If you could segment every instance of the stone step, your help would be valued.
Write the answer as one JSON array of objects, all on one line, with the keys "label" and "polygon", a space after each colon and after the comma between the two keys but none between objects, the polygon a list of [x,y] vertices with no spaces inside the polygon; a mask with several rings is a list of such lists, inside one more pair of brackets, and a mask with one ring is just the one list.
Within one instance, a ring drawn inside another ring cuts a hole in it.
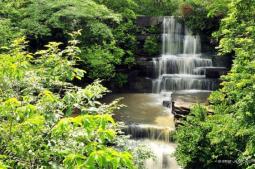
[{"label": "stone step", "polygon": [[175,129],[174,128],[157,126],[158,125],[142,124],[132,124],[123,128],[122,130],[126,135],[130,135],[132,137],[130,138],[138,139],[142,139],[147,138],[153,140],[159,140],[167,142],[171,142],[172,140],[172,133]]},{"label": "stone step", "polygon": [[163,78],[161,79],[171,79],[169,78],[176,79],[204,79],[206,78],[205,75],[200,75],[186,74],[164,74],[160,76]]},{"label": "stone step", "polygon": [[225,75],[227,74],[228,70],[224,67],[208,67],[210,68],[205,68],[205,74],[206,78],[220,78],[220,76]]}]

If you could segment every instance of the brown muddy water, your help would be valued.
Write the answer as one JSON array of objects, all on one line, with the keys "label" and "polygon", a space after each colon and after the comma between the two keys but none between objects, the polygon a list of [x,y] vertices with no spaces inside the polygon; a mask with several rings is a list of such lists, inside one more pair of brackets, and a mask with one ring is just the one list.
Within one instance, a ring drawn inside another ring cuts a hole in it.
[{"label": "brown muddy water", "polygon": [[121,102],[122,104],[127,105],[114,113],[114,118],[118,121],[124,122],[127,126],[125,133],[131,135],[131,140],[132,146],[138,146],[142,144],[147,145],[149,149],[153,152],[156,158],[154,159],[149,159],[144,162],[145,166],[145,169],[180,169],[173,155],[174,151],[175,153],[176,145],[170,140],[170,133],[175,130],[174,123],[173,115],[171,113],[171,109],[163,106],[162,104],[163,100],[170,100],[171,96],[170,93],[160,94],[152,94],[124,93],[122,94],[112,94],[107,96],[104,100],[106,102],[110,102],[115,99],[119,98],[123,98]]}]

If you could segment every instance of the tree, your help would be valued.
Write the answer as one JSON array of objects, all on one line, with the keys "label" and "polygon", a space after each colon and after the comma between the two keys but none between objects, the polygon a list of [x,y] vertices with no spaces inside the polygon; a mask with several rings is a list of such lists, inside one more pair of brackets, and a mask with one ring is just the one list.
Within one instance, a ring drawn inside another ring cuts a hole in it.
[{"label": "tree", "polygon": [[[81,79],[85,71],[74,67],[79,59],[79,50],[76,46],[78,41],[74,39],[70,41],[68,46],[62,50],[58,49],[61,43],[52,42],[47,45],[44,50],[37,51],[36,53],[29,53],[24,50],[27,43],[22,38],[16,40],[4,53],[0,54],[0,143],[0,167],[5,168],[89,168],[135,168],[132,155],[126,151],[121,151],[114,146],[116,142],[118,125],[112,119],[111,112],[118,107],[117,100],[108,105],[102,104],[96,100],[101,97],[108,90],[97,81],[89,85],[83,89],[67,82],[76,78]],[[74,38],[79,32],[72,34]]]},{"label": "tree", "polygon": [[[190,130],[190,124],[188,120],[177,132],[177,140],[179,144],[177,151],[177,155],[180,163],[184,166],[191,166],[195,164],[197,159],[203,160],[202,161],[204,168],[209,168],[218,166],[221,160],[228,160],[231,162],[232,168],[254,168],[255,152],[255,146],[254,142],[255,134],[254,130],[255,124],[255,102],[254,77],[255,67],[254,63],[255,49],[255,45],[254,41],[255,37],[255,19],[254,14],[255,4],[255,0],[233,0],[228,7],[228,13],[225,18],[222,19],[219,31],[213,35],[220,40],[219,50],[220,54],[233,53],[235,56],[234,62],[230,72],[225,76],[222,77],[223,80],[222,87],[219,91],[213,92],[210,97],[210,107],[214,113],[213,115],[207,115],[205,119],[202,120],[197,117],[193,117],[196,121],[197,126],[193,130],[198,131],[203,137],[199,136],[194,133],[189,134],[185,136]],[[188,142],[188,140],[195,140],[191,146]],[[185,145],[190,145],[189,150],[182,150],[188,147]],[[206,113],[204,109],[201,113]],[[201,140],[205,144],[200,144]],[[180,157],[184,157],[183,161]]]}]

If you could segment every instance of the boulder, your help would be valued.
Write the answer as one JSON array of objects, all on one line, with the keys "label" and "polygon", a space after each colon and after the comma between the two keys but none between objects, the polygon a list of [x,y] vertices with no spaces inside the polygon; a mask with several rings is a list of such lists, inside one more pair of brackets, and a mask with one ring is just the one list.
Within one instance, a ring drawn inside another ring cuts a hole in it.
[{"label": "boulder", "polygon": [[[199,92],[195,93],[179,92],[174,92],[172,95],[172,113],[174,116],[175,123],[175,127],[177,127],[180,125],[182,125],[182,123],[186,118],[188,114],[190,114],[191,107],[196,104],[199,103],[206,105],[208,104],[208,103],[207,99],[210,93],[211,92]],[[208,110],[209,113],[212,111]]]},{"label": "boulder", "polygon": [[176,102],[172,102],[172,114],[174,115],[175,119],[181,119],[185,117],[190,113],[190,110],[191,104],[179,104],[177,103],[176,105]]},{"label": "boulder", "polygon": [[166,107],[170,108],[171,106],[171,102],[167,100],[164,100],[162,104],[163,104],[164,107]]}]

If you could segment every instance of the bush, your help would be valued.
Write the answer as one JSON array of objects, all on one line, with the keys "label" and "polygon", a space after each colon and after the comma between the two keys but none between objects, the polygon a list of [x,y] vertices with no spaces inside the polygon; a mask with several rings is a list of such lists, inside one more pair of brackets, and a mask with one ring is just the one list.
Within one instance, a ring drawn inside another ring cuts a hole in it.
[{"label": "bush", "polygon": [[88,65],[89,70],[88,74],[90,78],[95,79],[99,78],[109,80],[115,77],[115,65],[119,64],[121,63],[121,59],[124,53],[123,49],[118,48],[113,44],[107,45],[109,44],[105,44],[103,47],[99,46],[94,46],[86,50],[86,54],[85,52],[82,57]]},{"label": "bush", "polygon": [[161,49],[160,45],[156,37],[150,36],[146,38],[144,45],[144,51],[150,55],[151,56],[152,56],[156,55],[160,53],[160,49]]},{"label": "bush", "polygon": [[77,40],[70,41],[68,46],[61,51],[59,48],[60,43],[52,42],[47,45],[44,50],[37,51],[36,53],[29,53],[23,50],[26,44],[23,39],[17,39],[10,47],[8,52],[0,54],[0,143],[0,164],[1,168],[9,167],[12,168],[117,168],[135,168],[131,153],[124,151],[120,151],[114,147],[117,137],[117,125],[114,121],[110,113],[115,109],[119,107],[116,101],[108,105],[102,104],[96,100],[102,97],[108,90],[97,81],[82,89],[67,82],[75,78],[82,79],[84,71],[74,67],[79,59],[79,50],[76,46]]},{"label": "bush", "polygon": [[119,74],[116,74],[115,78],[113,80],[115,85],[116,83],[117,87],[122,87],[128,82],[128,78],[126,74],[121,73],[117,73]]}]

